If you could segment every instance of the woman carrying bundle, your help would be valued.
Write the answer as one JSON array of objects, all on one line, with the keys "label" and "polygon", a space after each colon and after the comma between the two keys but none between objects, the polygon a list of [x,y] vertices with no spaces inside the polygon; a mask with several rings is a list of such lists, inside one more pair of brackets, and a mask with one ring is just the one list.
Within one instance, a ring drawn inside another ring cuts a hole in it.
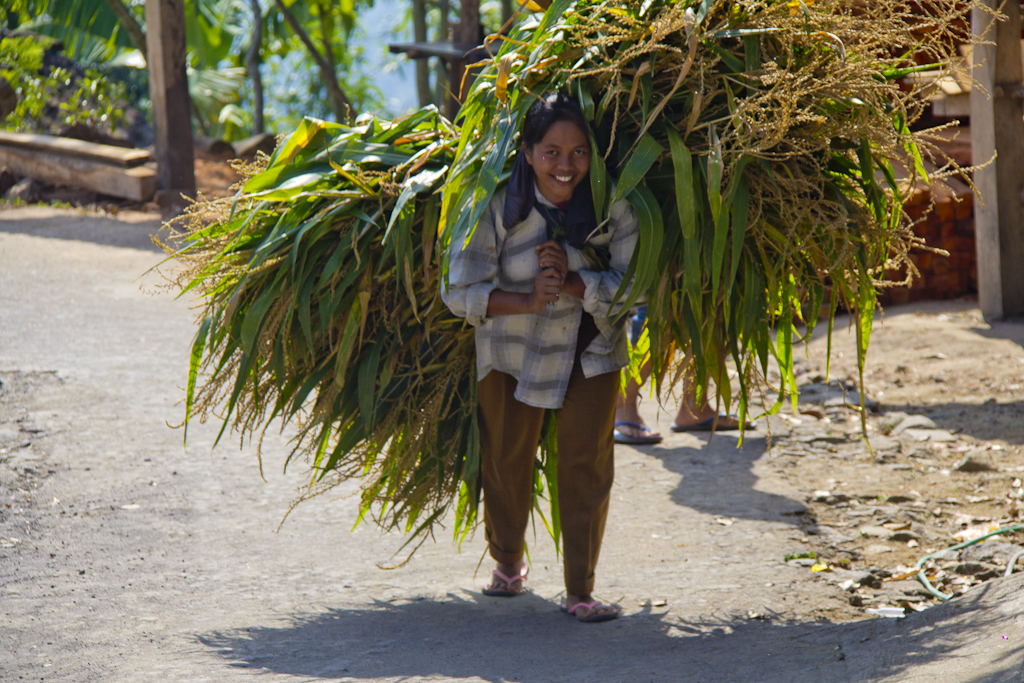
[{"label": "woman carrying bundle", "polygon": [[523,557],[534,480],[533,471],[545,409],[557,409],[558,487],[563,541],[566,599],[562,609],[582,621],[602,621],[618,617],[618,609],[593,600],[592,594],[613,479],[614,416],[621,368],[629,361],[625,321],[613,326],[610,316],[619,311],[612,303],[637,242],[638,225],[632,209],[624,200],[610,207],[610,219],[598,229],[589,178],[591,148],[585,120],[578,104],[560,93],[549,93],[534,103],[524,119],[521,149],[507,188],[496,193],[466,244],[452,244],[448,287],[442,296],[451,310],[475,326],[485,530],[490,552],[497,565],[484,594],[509,597],[522,593],[527,572]]}]

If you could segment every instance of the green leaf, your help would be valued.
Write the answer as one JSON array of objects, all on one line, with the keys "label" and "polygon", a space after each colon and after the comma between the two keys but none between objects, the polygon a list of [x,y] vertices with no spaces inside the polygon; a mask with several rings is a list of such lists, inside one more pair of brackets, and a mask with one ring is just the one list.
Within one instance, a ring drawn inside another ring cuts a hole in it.
[{"label": "green leaf", "polygon": [[589,174],[595,212],[599,224],[606,218],[607,210],[606,204],[608,193],[607,170],[603,156],[598,151],[595,141],[592,136],[590,140],[591,150],[591,161]]},{"label": "green leaf", "polygon": [[371,434],[375,426],[375,408],[374,395],[382,343],[378,342],[372,347],[370,352],[360,365],[358,380],[358,389],[360,413],[364,424],[364,429],[367,434]]},{"label": "green leaf", "polygon": [[721,143],[714,125],[710,125],[710,132],[711,145],[707,162],[708,186],[707,194],[711,210],[713,222],[718,225],[721,208],[721,188],[723,169],[723,163]]},{"label": "green leaf", "polygon": [[210,315],[205,315],[199,329],[193,341],[190,357],[186,394],[186,414],[184,422],[184,437],[187,442],[187,429],[194,405],[195,389],[199,370],[206,346],[207,337],[215,319]]},{"label": "green leaf", "polygon": [[673,164],[677,208],[683,237],[688,240],[693,237],[695,229],[694,197],[692,160],[689,150],[684,144],[676,129],[669,125],[666,129],[669,140]]},{"label": "green leaf", "polygon": [[618,180],[612,200],[613,205],[631,193],[643,179],[660,155],[664,152],[664,148],[654,140],[650,134],[646,134],[639,142],[633,152],[625,160],[623,169]]}]

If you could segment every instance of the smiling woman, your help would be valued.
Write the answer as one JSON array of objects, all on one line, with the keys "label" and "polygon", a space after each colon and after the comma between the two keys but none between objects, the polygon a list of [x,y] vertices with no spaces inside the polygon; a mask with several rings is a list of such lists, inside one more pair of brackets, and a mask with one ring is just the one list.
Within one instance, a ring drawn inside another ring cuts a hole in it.
[{"label": "smiling woman", "polygon": [[[559,516],[564,537],[566,600],[562,608],[583,622],[615,619],[618,609],[593,600],[592,594],[613,477],[613,422],[620,370],[629,360],[624,323],[611,320],[620,307],[613,304],[637,242],[637,220],[625,200],[611,206],[611,220],[598,229],[590,181],[590,138],[581,110],[574,101],[556,92],[538,99],[525,116],[522,133],[523,144],[506,191],[497,192],[462,249],[454,245],[450,252],[449,286],[441,293],[451,310],[475,326],[484,518],[489,550],[497,565],[484,594],[510,598],[523,592],[525,535],[534,489],[534,459],[545,425],[545,409],[555,409]],[[584,250],[601,253],[603,258],[586,258]]]}]

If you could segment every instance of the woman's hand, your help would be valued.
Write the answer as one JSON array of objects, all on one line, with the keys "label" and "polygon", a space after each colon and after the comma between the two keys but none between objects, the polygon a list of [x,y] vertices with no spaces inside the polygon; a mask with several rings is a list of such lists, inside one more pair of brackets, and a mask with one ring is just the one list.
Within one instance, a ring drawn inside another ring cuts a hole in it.
[{"label": "woman's hand", "polygon": [[577,272],[569,272],[567,254],[564,248],[558,243],[554,241],[547,241],[537,247],[536,251],[541,269],[551,268],[557,270],[562,276],[561,289],[560,293],[569,295],[582,299],[585,292],[585,284]]},{"label": "woman's hand", "polygon": [[548,268],[539,272],[535,277],[533,290],[529,293],[518,293],[495,289],[490,293],[487,310],[487,317],[543,312],[549,302],[557,301],[562,289],[564,279],[561,273],[554,268]]},{"label": "woman's hand", "polygon": [[539,266],[542,271],[546,269],[552,268],[558,271],[563,279],[568,273],[568,261],[565,249],[557,241],[549,240],[537,246],[535,249],[538,259]]},{"label": "woman's hand", "polygon": [[563,285],[563,276],[561,272],[554,268],[549,267],[541,271],[535,276],[533,289],[528,298],[527,313],[539,313],[543,311],[547,303],[557,301]]}]

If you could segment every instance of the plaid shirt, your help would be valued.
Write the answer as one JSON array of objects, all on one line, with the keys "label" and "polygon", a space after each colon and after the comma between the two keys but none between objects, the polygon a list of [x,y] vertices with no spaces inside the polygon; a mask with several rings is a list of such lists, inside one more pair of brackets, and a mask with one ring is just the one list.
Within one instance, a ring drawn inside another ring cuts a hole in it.
[{"label": "plaid shirt", "polygon": [[[494,289],[522,293],[531,293],[539,267],[535,247],[547,240],[547,224],[535,207],[522,223],[507,228],[502,223],[505,190],[496,193],[463,248],[453,243],[450,253],[449,285],[447,291],[442,284],[442,298],[453,312],[475,326],[478,379],[482,379],[493,369],[517,378],[516,400],[529,405],[544,408],[561,408],[574,360],[578,332],[583,310],[593,315],[599,334],[582,354],[581,363],[586,378],[618,370],[628,364],[628,345],[625,320],[615,326],[608,318],[622,307],[610,303],[620,285],[638,239],[638,223],[632,207],[624,200],[611,207],[609,220],[589,242],[610,250],[610,268],[600,272],[587,270],[587,262],[580,252],[566,243],[569,270],[578,272],[586,286],[583,300],[569,295],[547,305],[542,313],[486,317],[490,294]],[[538,193],[537,200],[547,206],[554,206]]]}]

